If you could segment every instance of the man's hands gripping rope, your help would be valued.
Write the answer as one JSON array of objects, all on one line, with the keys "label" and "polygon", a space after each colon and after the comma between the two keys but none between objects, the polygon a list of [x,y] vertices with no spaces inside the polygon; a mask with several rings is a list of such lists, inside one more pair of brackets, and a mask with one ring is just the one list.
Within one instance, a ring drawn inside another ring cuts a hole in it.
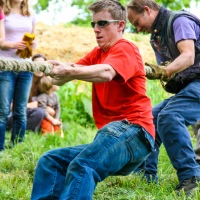
[{"label": "man's hands gripping rope", "polygon": [[162,65],[150,64],[146,62],[145,65],[145,67],[146,77],[151,80],[160,79],[161,81],[165,81],[165,82],[169,81],[172,77],[169,72],[166,68],[166,65],[170,64],[168,63],[170,62],[163,64],[165,65]]}]

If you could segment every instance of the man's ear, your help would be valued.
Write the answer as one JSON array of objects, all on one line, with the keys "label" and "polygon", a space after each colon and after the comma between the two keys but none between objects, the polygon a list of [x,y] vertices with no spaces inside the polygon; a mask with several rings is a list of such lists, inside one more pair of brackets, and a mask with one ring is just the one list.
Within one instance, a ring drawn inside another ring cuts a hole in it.
[{"label": "man's ear", "polygon": [[122,31],[125,29],[125,21],[121,20],[119,23],[119,30]]},{"label": "man's ear", "polygon": [[149,15],[151,13],[151,9],[147,6],[144,6],[144,11],[148,11],[147,12]]}]

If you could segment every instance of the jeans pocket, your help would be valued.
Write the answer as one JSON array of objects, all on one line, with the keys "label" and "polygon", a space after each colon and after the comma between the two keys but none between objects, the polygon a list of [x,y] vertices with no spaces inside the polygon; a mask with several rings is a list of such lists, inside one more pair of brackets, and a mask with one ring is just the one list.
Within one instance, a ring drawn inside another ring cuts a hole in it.
[{"label": "jeans pocket", "polygon": [[127,123],[125,123],[122,121],[113,121],[115,122],[111,122],[106,125],[99,130],[97,134],[104,133],[106,133],[113,136],[119,138],[126,130],[127,132],[128,127],[132,126],[131,125]]},{"label": "jeans pocket", "polygon": [[129,150],[131,156],[130,158],[130,162],[140,162],[144,160],[149,154],[151,151],[151,146],[148,140],[143,137],[143,133],[142,130],[135,134],[126,141],[127,147]]}]

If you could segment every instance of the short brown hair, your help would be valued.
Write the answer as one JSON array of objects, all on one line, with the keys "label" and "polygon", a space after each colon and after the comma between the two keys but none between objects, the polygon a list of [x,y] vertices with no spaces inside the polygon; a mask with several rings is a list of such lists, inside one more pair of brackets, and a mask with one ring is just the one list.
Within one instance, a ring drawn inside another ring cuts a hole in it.
[{"label": "short brown hair", "polygon": [[39,53],[35,54],[32,56],[32,61],[33,61],[38,58],[43,58],[46,62],[47,58],[42,54]]},{"label": "short brown hair", "polygon": [[39,83],[38,86],[40,92],[43,93],[47,93],[53,86],[52,82],[51,81],[52,78],[49,76],[45,76],[41,78]]},{"label": "short brown hair", "polygon": [[150,9],[155,10],[160,10],[160,7],[162,7],[153,0],[132,0],[128,3],[127,8],[130,9],[131,9],[137,13],[143,13],[144,11],[144,6],[148,6]]},{"label": "short brown hair", "polygon": [[94,13],[94,14],[104,10],[107,10],[111,15],[114,20],[124,20],[126,23],[126,9],[121,3],[116,0],[100,0],[92,4],[87,8]]}]

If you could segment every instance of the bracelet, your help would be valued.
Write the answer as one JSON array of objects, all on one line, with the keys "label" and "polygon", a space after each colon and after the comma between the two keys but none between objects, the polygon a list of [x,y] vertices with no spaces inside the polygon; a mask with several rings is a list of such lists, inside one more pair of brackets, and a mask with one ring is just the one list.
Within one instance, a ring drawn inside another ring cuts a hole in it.
[{"label": "bracelet", "polygon": [[4,13],[2,11],[0,14],[0,20],[4,19]]}]

